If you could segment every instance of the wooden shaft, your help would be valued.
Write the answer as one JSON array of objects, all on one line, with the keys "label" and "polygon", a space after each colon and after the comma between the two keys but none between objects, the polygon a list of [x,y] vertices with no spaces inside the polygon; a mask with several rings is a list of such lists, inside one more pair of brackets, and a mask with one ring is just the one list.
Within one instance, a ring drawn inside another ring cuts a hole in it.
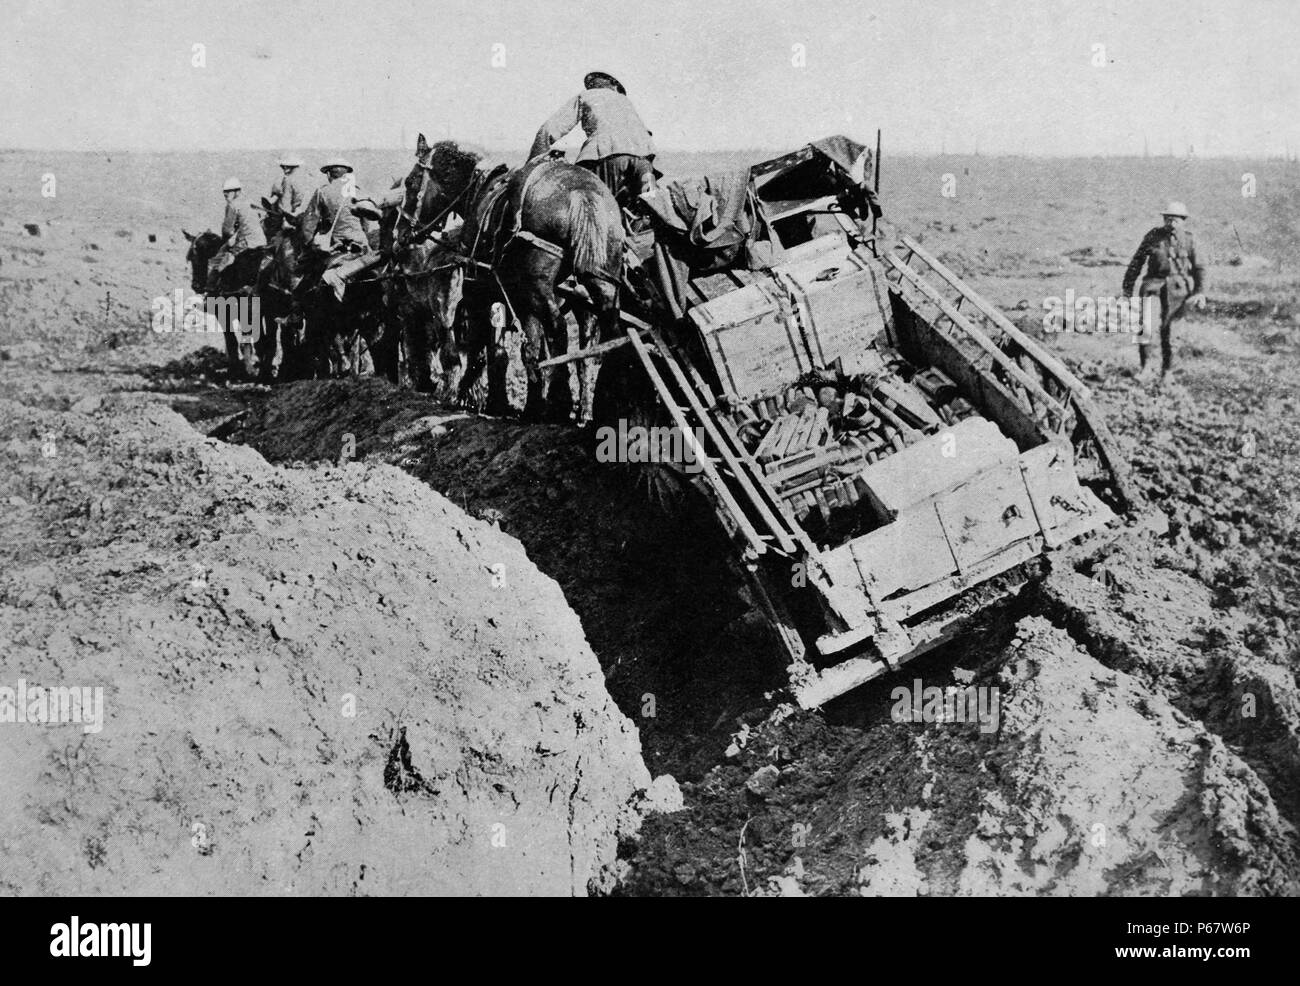
[{"label": "wooden shaft", "polygon": [[625,336],[559,356],[549,358],[540,362],[538,367],[543,369],[595,357],[630,344],[630,339]]},{"label": "wooden shaft", "polygon": [[915,255],[919,257],[941,277],[958,290],[983,314],[995,323],[999,329],[1009,336],[1069,388],[1085,398],[1091,396],[1088,388],[1056,357],[1026,335],[999,311],[949,269],[909,237],[905,236],[901,239]]},{"label": "wooden shaft", "polygon": [[[674,422],[682,434],[683,441],[689,444],[710,485],[755,554],[765,553],[767,547],[735,500],[704,448],[700,446],[684,415],[655,366],[648,350],[634,329],[628,329],[628,338]],[[672,356],[665,353],[665,358],[671,366]]]},{"label": "wooden shaft", "polygon": [[1061,419],[1065,416],[1066,410],[1056,399],[1047,394],[1040,384],[1029,377],[1013,360],[967,319],[916,271],[906,265],[895,254],[889,254],[888,259],[899,273],[937,307],[955,326],[989,355],[1018,383],[1025,388]]},{"label": "wooden shaft", "polygon": [[734,474],[747,498],[776,537],[782,551],[792,554],[796,549],[796,545],[764,501],[751,478],[753,470],[747,470],[730,446],[726,437],[719,430],[710,412],[706,409],[657,330],[652,328],[650,333],[663,354],[670,370],[708,435],[718,448],[723,458]]}]

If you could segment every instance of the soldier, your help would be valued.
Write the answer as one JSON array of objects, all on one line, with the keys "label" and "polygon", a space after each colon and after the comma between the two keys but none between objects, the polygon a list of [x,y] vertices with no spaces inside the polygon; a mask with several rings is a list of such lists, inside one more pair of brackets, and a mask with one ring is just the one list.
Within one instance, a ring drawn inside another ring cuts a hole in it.
[{"label": "soldier", "polygon": [[223,184],[223,193],[226,203],[222,227],[223,244],[209,263],[207,286],[207,292],[210,296],[216,292],[220,272],[232,265],[243,252],[266,246],[266,240],[260,223],[247,202],[240,197],[242,185],[238,178],[231,177]]},{"label": "soldier", "polygon": [[[1145,235],[1128,267],[1123,282],[1124,296],[1130,296],[1145,263],[1147,268],[1138,291],[1140,298],[1158,297],[1160,302],[1161,378],[1166,378],[1172,371],[1172,323],[1184,314],[1185,307],[1204,308],[1204,263],[1198,258],[1191,233],[1183,227],[1188,214],[1184,203],[1174,201],[1169,203],[1163,215],[1164,224],[1153,228]],[[1155,374],[1150,359],[1150,325],[1144,320],[1139,342],[1140,369],[1137,380],[1147,381]]]},{"label": "soldier", "polygon": [[553,145],[580,124],[586,136],[576,162],[600,177],[622,204],[642,193],[653,194],[656,190],[653,160],[655,153],[651,136],[619,81],[604,72],[590,72],[584,79],[585,90],[557,110],[538,131],[529,155],[530,159],[547,152]]},{"label": "soldier", "polygon": [[310,246],[315,239],[318,251],[333,253],[342,252],[363,253],[369,250],[369,241],[361,220],[354,212],[352,206],[359,194],[351,176],[354,170],[348,162],[341,158],[329,160],[320,170],[327,176],[328,182],[316,189],[303,212],[302,223],[303,240]]},{"label": "soldier", "polygon": [[305,179],[297,171],[304,164],[301,158],[292,155],[280,159],[278,163],[282,171],[282,177],[273,184],[268,200],[272,207],[277,209],[284,223],[296,226],[300,221],[311,194]]}]

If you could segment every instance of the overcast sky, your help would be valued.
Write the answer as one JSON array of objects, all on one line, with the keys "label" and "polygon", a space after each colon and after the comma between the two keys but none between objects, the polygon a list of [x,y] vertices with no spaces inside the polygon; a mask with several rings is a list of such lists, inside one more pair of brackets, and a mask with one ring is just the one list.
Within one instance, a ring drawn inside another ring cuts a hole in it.
[{"label": "overcast sky", "polygon": [[[1258,155],[1300,150],[1300,3],[1291,0],[1071,2],[1020,0],[653,0],[354,0],[0,0],[0,147],[61,149],[345,148],[397,146],[420,130],[502,149],[525,149],[543,118],[580,89],[583,72],[599,67],[620,77],[662,147],[684,150],[791,147],[839,131],[866,141],[880,126],[891,151],[1062,154],[1135,154],[1148,142],[1152,153]],[[195,44],[204,45],[205,67],[195,67]]]}]

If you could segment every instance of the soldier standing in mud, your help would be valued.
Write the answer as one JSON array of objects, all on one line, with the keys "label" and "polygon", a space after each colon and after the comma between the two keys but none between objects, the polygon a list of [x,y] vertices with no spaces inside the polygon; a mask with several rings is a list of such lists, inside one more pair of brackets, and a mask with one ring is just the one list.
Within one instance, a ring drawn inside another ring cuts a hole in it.
[{"label": "soldier standing in mud", "polygon": [[[1191,232],[1183,228],[1188,214],[1184,204],[1176,201],[1169,203],[1163,214],[1163,225],[1152,228],[1143,238],[1126,271],[1122,289],[1125,296],[1130,296],[1145,263],[1147,269],[1138,291],[1140,298],[1158,297],[1160,302],[1161,379],[1167,378],[1172,371],[1172,323],[1183,315],[1187,305],[1199,310],[1204,307],[1204,265],[1197,255]],[[1151,326],[1144,320],[1141,333],[1138,337],[1140,368],[1137,379],[1145,382],[1155,374],[1150,358]]]}]

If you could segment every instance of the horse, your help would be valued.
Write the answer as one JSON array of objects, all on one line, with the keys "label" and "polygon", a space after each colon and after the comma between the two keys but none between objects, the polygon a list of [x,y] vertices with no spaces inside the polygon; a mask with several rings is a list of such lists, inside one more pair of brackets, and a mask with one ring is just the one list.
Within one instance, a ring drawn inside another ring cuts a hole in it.
[{"label": "horse", "polygon": [[[264,247],[240,252],[234,262],[218,273],[214,297],[250,296],[255,293],[261,263],[265,252]],[[182,233],[189,244],[185,258],[191,267],[191,290],[197,293],[206,293],[209,263],[219,250],[223,241],[220,235],[210,230],[194,236],[182,228]],[[265,334],[262,325],[252,326],[254,343],[246,342],[233,331],[230,324],[223,325],[229,377],[235,379],[253,377],[257,365],[259,353],[255,351]]]},{"label": "horse", "polygon": [[297,273],[301,251],[300,236],[295,228],[273,229],[268,241],[269,263],[264,263],[258,275],[257,292],[260,299],[263,322],[262,331],[255,346],[259,361],[259,380],[264,383],[295,378],[305,374],[300,324],[291,318],[293,311],[293,291],[297,283]]},{"label": "horse", "polygon": [[383,308],[384,287],[380,281],[358,278],[347,283],[341,299],[325,280],[318,280],[300,295],[305,325],[301,346],[303,366],[307,377],[359,377],[362,373],[364,363],[363,352],[371,357],[372,366],[391,379],[393,371],[385,365],[384,354],[391,353],[394,361],[396,349]]},{"label": "horse", "polygon": [[[353,255],[322,252],[303,242],[295,229],[296,271],[291,292],[301,306],[302,320],[286,324],[287,340],[297,340],[299,375],[309,377],[360,376],[364,362],[363,353],[369,355],[373,369],[396,383],[398,366],[396,326],[385,310],[385,288],[382,280],[357,275],[381,262],[385,252]],[[373,200],[366,199],[348,207],[368,221],[382,218]],[[340,273],[354,266],[353,261],[360,261],[364,271],[352,270],[347,281],[335,280],[336,267]],[[366,230],[372,251],[383,240],[383,231]]]},{"label": "horse", "polygon": [[[567,363],[546,379],[539,365],[544,345],[553,356],[568,352],[568,331],[556,291],[571,275],[586,296],[573,306],[578,321],[580,345],[585,348],[595,337],[605,341],[616,332],[625,234],[619,208],[611,191],[589,171],[560,160],[535,161],[509,174],[504,194],[509,228],[512,210],[518,211],[519,229],[501,242],[490,222],[484,184],[475,181],[479,157],[448,140],[431,147],[421,133],[417,140],[415,164],[407,177],[395,236],[399,249],[414,238],[414,232],[434,226],[454,209],[466,218],[463,243],[471,250],[485,242],[491,256],[489,273],[471,259],[464,290],[473,368],[487,360],[489,371],[488,413],[508,414],[505,347],[496,339],[487,313],[498,302],[515,315],[525,334],[522,354],[527,380],[524,420],[569,421],[572,403]],[[579,376],[579,425],[590,420],[595,369],[587,362]],[[461,390],[473,381],[467,371]]]},{"label": "horse", "polygon": [[[433,395],[442,402],[465,401],[460,389],[467,365],[466,347],[457,336],[458,315],[462,326],[464,311],[462,305],[465,275],[456,247],[455,232],[436,240],[410,245],[394,253],[395,266],[385,285],[385,310],[399,323],[406,351],[408,372],[416,389]],[[433,373],[435,366],[438,371],[436,382]]]}]

